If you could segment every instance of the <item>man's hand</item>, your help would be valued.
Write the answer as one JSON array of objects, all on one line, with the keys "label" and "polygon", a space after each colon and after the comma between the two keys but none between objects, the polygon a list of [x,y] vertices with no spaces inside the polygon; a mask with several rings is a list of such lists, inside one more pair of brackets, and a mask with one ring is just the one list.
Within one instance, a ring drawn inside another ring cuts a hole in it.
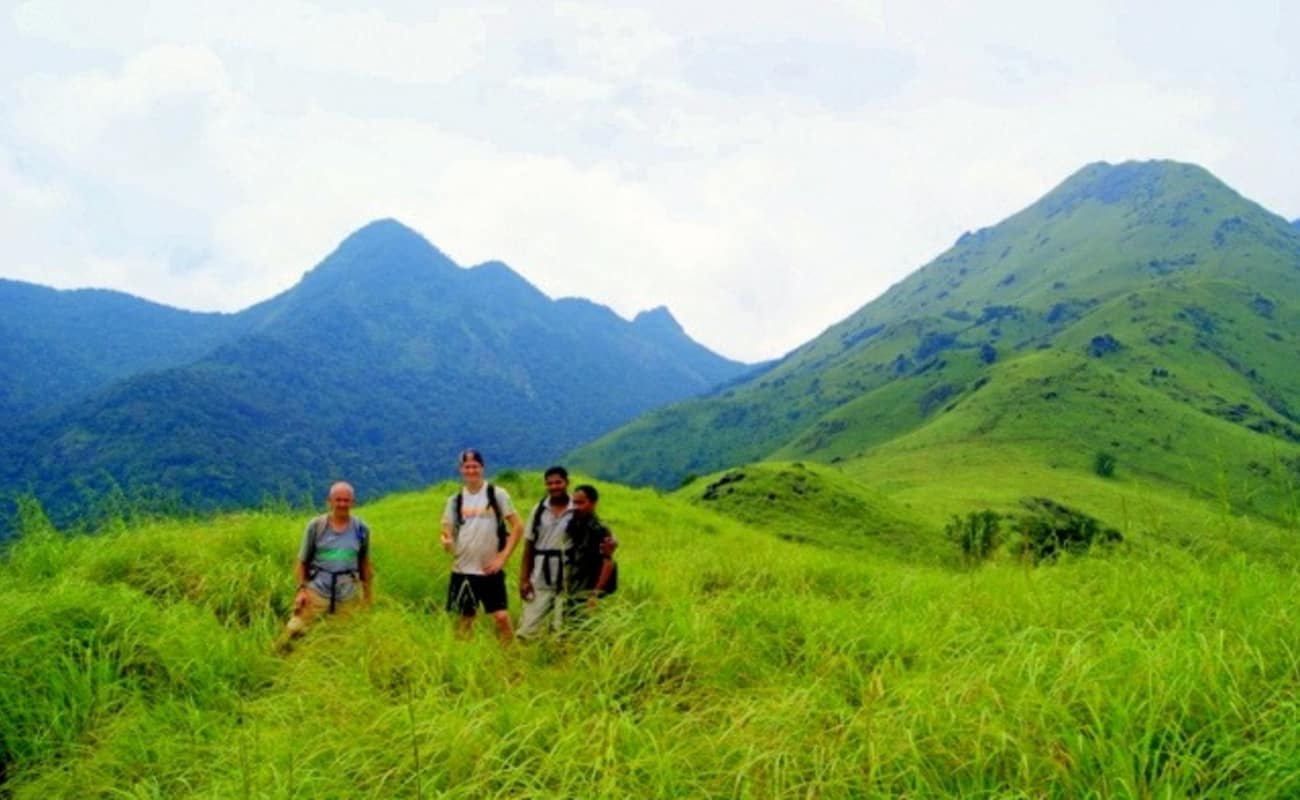
[{"label": "man's hand", "polygon": [[304,587],[297,590],[293,605],[293,612],[296,614],[302,611],[307,604],[309,599],[307,594],[308,590]]},{"label": "man's hand", "polygon": [[444,551],[449,553],[453,551],[453,539],[450,532],[444,530],[440,536],[440,541]]},{"label": "man's hand", "polygon": [[530,577],[524,576],[520,582],[519,591],[521,599],[525,601],[532,601],[535,596],[535,591]]},{"label": "man's hand", "polygon": [[484,575],[493,575],[499,572],[503,569],[505,560],[503,557],[499,556],[494,558],[484,565]]}]

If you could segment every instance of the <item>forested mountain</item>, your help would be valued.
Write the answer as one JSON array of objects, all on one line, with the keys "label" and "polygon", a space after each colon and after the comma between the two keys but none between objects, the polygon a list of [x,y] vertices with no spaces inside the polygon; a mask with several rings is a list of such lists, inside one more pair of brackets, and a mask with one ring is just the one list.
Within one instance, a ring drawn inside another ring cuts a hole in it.
[{"label": "forested mountain", "polygon": [[27,414],[55,408],[86,396],[114,381],[141,371],[185,364],[209,352],[216,344],[236,336],[255,322],[255,315],[214,314],[186,311],[146,301],[120,292],[92,289],[60,291],[37,285],[0,279],[0,306],[6,310],[0,321],[0,369],[7,378],[0,390],[0,417],[11,427]]},{"label": "forested mountain", "polygon": [[770,369],[719,392],[653,412],[575,452],[572,463],[610,478],[672,486],[690,474],[772,457],[866,464],[907,452],[919,470],[935,473],[991,448],[1026,463],[1087,469],[1102,454],[1132,473],[1203,486],[1219,480],[1267,482],[1276,490],[1259,492],[1262,506],[1300,476],[1300,304],[1294,287],[1300,278],[1300,234],[1292,224],[1245,199],[1197,166],[1168,162],[1088,165],[1030,207],[993,227],[963,234],[952,248]]},{"label": "forested mountain", "polygon": [[[705,391],[746,369],[693,343],[667,311],[659,308],[628,323],[603,306],[579,299],[551,300],[501,262],[462,269],[413,231],[389,219],[359,229],[289,291],[228,318],[165,317],[172,326],[215,321],[225,325],[225,339],[208,329],[193,335],[162,327],[152,334],[191,339],[191,349],[219,341],[199,358],[162,369],[144,369],[11,432],[0,455],[0,477],[12,491],[31,487],[58,519],[89,513],[86,504],[122,492],[128,499],[202,508],[252,504],[273,496],[298,500],[331,479],[349,478],[365,493],[415,486],[450,472],[457,449],[471,445],[484,449],[492,467],[541,464],[652,407]],[[134,365],[149,366],[146,347],[137,344]],[[107,340],[98,343],[105,352],[117,352]]]}]

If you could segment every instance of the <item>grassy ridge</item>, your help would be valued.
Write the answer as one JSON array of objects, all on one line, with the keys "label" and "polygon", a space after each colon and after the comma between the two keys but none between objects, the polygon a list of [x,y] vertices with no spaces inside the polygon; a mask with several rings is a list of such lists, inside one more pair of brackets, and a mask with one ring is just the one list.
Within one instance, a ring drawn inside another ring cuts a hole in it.
[{"label": "grassy ridge", "polygon": [[[322,624],[291,657],[275,658],[269,648],[291,601],[289,567],[303,520],[299,515],[245,514],[201,523],[161,522],[89,539],[32,533],[0,565],[0,742],[9,792],[16,797],[399,797],[566,796],[858,797],[875,793],[917,796],[1288,796],[1300,791],[1300,663],[1295,564],[1235,549],[1236,532],[1216,524],[1188,528],[1207,540],[1204,555],[1167,545],[1151,520],[1133,519],[1126,545],[1110,556],[1073,559],[1037,569],[1006,559],[966,573],[928,563],[924,527],[913,559],[901,548],[845,550],[795,545],[690,499],[610,486],[601,501],[622,542],[624,585],[585,638],[502,651],[485,629],[471,642],[456,642],[439,607],[448,564],[433,546],[432,524],[446,486],[386,499],[358,511],[373,526],[379,600],[365,620]],[[525,503],[538,475],[510,485]]]},{"label": "grassy ridge", "polygon": [[[1076,468],[1102,449],[1116,450],[1122,464],[1161,480],[1189,485],[1223,474],[1232,482],[1300,480],[1300,374],[1292,367],[1300,350],[1300,311],[1293,288],[1300,261],[1300,238],[1285,221],[1243,198],[1200,168],[1168,161],[1087,166],[1037,202],[994,226],[965,234],[946,252],[763,372],[706,397],[654,411],[570,454],[569,463],[614,480],[674,487],[685,477],[765,459],[841,462],[887,455],[890,448],[1016,442],[1030,473],[1072,454]],[[1245,510],[1278,515],[1277,498],[1265,494],[1237,500]],[[1214,460],[1215,453],[1241,454],[1242,458]]]}]

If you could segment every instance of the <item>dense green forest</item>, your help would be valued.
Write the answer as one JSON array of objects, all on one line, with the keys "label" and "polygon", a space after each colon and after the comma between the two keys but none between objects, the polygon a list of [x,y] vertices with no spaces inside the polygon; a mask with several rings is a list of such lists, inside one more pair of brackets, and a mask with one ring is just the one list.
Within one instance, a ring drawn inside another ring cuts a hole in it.
[{"label": "dense green forest", "polygon": [[[696,394],[742,373],[747,367],[715,355],[690,339],[665,308],[646,312],[629,322],[602,306],[580,299],[551,300],[501,262],[461,269],[413,231],[391,220],[373,223],[354,234],[290,291],[234,315],[193,315],[112,293],[62,293],[14,284],[0,288],[33,296],[36,308],[4,323],[25,326],[25,334],[0,350],[16,380],[9,392],[12,403],[44,402],[38,411],[9,421],[0,443],[0,479],[11,520],[15,494],[34,493],[59,525],[98,521],[123,501],[167,512],[255,506],[269,501],[296,502],[322,482],[345,475],[370,487],[412,488],[453,472],[455,452],[469,444],[482,448],[495,463],[538,466],[655,406]],[[86,373],[81,364],[114,363],[116,373]],[[68,403],[56,388],[81,381]]]}]

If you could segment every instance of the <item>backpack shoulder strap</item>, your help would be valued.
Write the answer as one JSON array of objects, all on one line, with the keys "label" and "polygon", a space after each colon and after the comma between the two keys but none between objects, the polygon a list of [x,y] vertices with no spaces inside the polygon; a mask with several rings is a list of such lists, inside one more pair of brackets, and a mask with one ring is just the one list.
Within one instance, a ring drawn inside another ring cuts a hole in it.
[{"label": "backpack shoulder strap", "polygon": [[318,541],[323,532],[328,520],[327,515],[322,514],[313,518],[308,527],[309,537],[307,558],[305,562],[309,567],[315,557]]},{"label": "backpack shoulder strap", "polygon": [[454,497],[455,524],[458,530],[464,523],[464,516],[463,512],[464,500],[463,490],[458,489]]},{"label": "backpack shoulder strap", "polygon": [[540,530],[542,514],[545,508],[547,498],[543,497],[539,502],[534,512],[531,524],[531,532],[535,542]]},{"label": "backpack shoulder strap", "polygon": [[496,486],[489,481],[487,484],[487,499],[489,507],[492,509],[496,522],[496,529],[498,541],[498,551],[504,550],[508,538],[508,534],[506,526],[496,494]]},{"label": "backpack shoulder strap", "polygon": [[356,534],[359,544],[358,557],[368,555],[369,536],[370,532],[368,526],[360,519],[356,517]]}]

